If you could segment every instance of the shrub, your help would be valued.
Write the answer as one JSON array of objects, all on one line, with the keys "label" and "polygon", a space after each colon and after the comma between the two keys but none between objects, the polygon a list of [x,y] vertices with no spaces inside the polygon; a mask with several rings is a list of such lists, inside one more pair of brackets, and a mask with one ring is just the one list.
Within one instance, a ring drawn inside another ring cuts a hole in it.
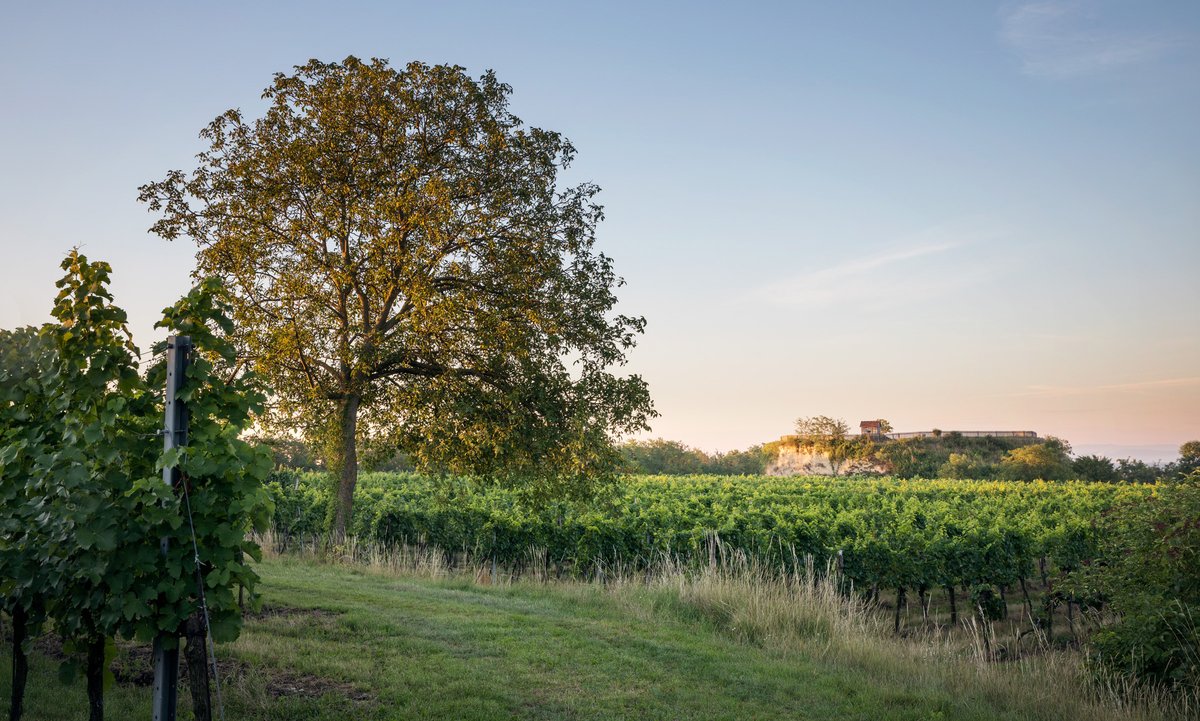
[{"label": "shrub", "polygon": [[1121,477],[1111,459],[1096,455],[1077,457],[1071,464],[1074,474],[1079,479],[1091,482],[1119,482]]},{"label": "shrub", "polygon": [[1020,481],[1047,480],[1065,480],[1073,476],[1068,451],[1063,444],[1053,439],[1045,442],[1016,448],[1006,453],[1000,465],[1002,474],[1006,479]]},{"label": "shrub", "polygon": [[1096,597],[1108,605],[1107,623],[1093,638],[1097,659],[1101,666],[1158,682],[1200,688],[1200,481],[1191,480],[1159,486],[1151,498],[1119,505],[1106,515],[1100,537],[1100,561],[1073,573],[1070,585],[1077,594]]}]

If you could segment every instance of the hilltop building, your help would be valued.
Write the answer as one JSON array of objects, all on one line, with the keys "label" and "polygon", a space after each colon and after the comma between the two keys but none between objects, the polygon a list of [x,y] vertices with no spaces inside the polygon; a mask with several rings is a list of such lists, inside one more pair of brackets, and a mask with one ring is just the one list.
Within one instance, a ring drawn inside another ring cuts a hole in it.
[{"label": "hilltop building", "polygon": [[884,422],[881,418],[880,420],[869,420],[860,422],[860,434],[866,436],[880,436],[884,435]]}]

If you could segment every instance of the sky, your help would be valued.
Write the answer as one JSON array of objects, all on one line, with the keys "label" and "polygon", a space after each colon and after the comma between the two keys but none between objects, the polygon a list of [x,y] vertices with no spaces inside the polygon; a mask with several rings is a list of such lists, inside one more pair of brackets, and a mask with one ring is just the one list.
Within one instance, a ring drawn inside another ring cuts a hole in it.
[{"label": "sky", "polygon": [[194,164],[199,129],[229,107],[256,118],[271,77],[311,58],[334,61],[350,55],[462,65],[475,76],[490,68],[513,89],[510,108],[528,124],[562,132],[579,150],[564,182],[596,182],[606,211],[597,242],[626,280],[618,310],[647,318],[647,330],[623,370],[646,378],[659,413],[651,433],[709,451],[742,448],[787,434],[801,415],[889,419],[897,430],[1031,430],[1068,439],[1079,453],[1170,460],[1181,443],[1200,436],[1200,2],[1180,1],[657,3],[395,2],[5,3],[0,44],[0,328],[46,322],[62,257],[73,247],[112,264],[115,301],[128,310],[136,342],[148,349],[159,312],[187,290],[195,247],[186,239],[168,243],[146,232],[154,218],[136,199],[138,186]]}]

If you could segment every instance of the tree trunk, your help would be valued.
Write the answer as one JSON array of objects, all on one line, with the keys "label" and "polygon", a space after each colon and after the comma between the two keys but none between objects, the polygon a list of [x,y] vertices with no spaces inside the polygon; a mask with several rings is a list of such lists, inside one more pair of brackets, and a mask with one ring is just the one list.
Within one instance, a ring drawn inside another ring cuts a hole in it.
[{"label": "tree trunk", "polygon": [[1028,590],[1025,578],[1022,576],[1020,579],[1020,584],[1029,619],[1033,622],[1034,620],[1034,613],[1030,596]]},{"label": "tree trunk", "polygon": [[927,623],[929,614],[929,595],[927,586],[923,585],[919,587],[919,598],[922,615],[922,619],[923,623]]},{"label": "tree trunk", "polygon": [[357,418],[360,400],[359,396],[349,395],[342,402],[342,410],[340,428],[340,475],[332,533],[336,542],[344,541],[351,516],[358,469],[356,441]]},{"label": "tree trunk", "polygon": [[189,684],[195,721],[211,721],[212,717],[209,668],[209,662],[206,643],[207,637],[203,618],[200,612],[194,612],[185,623],[186,646],[185,652],[188,668]]},{"label": "tree trunk", "polygon": [[1053,628],[1054,606],[1052,596],[1047,592],[1043,597],[1042,603],[1045,614],[1045,628],[1047,640],[1053,642]]},{"label": "tree trunk", "polygon": [[104,715],[103,684],[105,668],[105,636],[95,636],[88,640],[87,649],[86,675],[89,710],[89,721],[103,721]]},{"label": "tree trunk", "polygon": [[895,611],[894,620],[894,632],[899,633],[900,628],[901,608],[905,600],[905,588],[900,586],[897,590]]},{"label": "tree trunk", "polygon": [[958,615],[956,600],[956,594],[954,586],[952,584],[946,586],[945,589],[948,595],[950,610],[950,621],[951,625],[957,625]]},{"label": "tree trunk", "polygon": [[18,603],[12,612],[13,640],[12,686],[12,694],[10,704],[10,721],[20,721],[23,711],[23,701],[28,674],[28,660],[23,648],[23,644],[26,637],[28,620],[26,610]]}]

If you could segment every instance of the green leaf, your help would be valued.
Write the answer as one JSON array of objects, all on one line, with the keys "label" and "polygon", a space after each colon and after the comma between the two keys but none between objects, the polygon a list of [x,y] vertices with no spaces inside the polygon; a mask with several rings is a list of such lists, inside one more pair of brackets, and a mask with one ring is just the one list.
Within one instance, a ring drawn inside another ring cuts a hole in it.
[{"label": "green leaf", "polygon": [[178,466],[181,458],[186,449],[183,447],[174,447],[163,452],[160,456],[156,466],[157,471],[166,468],[172,468]]},{"label": "green leaf", "polygon": [[236,640],[240,632],[241,624],[241,620],[240,616],[232,614],[224,614],[212,617],[211,630],[214,642],[225,643]]}]

